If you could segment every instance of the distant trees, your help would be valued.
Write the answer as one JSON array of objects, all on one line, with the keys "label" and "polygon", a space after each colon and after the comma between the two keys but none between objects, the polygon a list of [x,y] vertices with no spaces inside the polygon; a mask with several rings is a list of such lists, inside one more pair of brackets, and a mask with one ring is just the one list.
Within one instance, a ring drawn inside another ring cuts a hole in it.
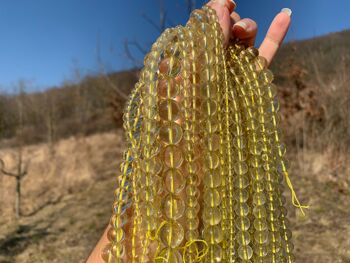
[{"label": "distant trees", "polygon": [[[23,144],[46,143],[52,150],[56,141],[63,138],[80,134],[85,135],[110,130],[115,128],[113,121],[111,107],[115,93],[109,86],[111,82],[127,95],[135,84],[137,77],[134,71],[109,74],[108,81],[102,76],[90,76],[82,79],[78,82],[74,83],[66,83],[60,87],[53,88],[45,91],[40,92],[26,93],[24,90],[15,94],[0,94],[0,147],[9,146],[9,147],[18,146],[17,136],[20,131]],[[120,114],[114,114],[114,117],[121,118],[122,106],[119,109]],[[19,108],[21,108],[21,113],[19,116]],[[21,84],[25,86],[25,82]]]}]

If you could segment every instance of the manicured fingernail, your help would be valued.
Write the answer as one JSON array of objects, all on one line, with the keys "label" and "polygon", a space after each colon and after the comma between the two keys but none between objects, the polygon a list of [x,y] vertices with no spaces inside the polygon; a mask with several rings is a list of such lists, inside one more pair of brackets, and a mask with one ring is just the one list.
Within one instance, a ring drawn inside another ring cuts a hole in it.
[{"label": "manicured fingernail", "polygon": [[289,16],[293,15],[292,14],[292,10],[289,8],[282,8],[281,12],[283,12],[287,14]]},{"label": "manicured fingernail", "polygon": [[247,24],[246,23],[242,21],[238,21],[238,22],[234,24],[234,27],[238,26],[244,29],[245,31],[247,28]]},{"label": "manicured fingernail", "polygon": [[235,1],[231,0],[230,1],[235,5],[233,6],[237,6]]}]

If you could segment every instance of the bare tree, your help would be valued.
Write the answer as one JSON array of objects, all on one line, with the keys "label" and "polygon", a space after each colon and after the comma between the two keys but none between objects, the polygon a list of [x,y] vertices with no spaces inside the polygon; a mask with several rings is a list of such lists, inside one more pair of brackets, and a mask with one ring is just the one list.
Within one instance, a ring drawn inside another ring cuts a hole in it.
[{"label": "bare tree", "polygon": [[21,215],[21,184],[24,177],[28,174],[29,161],[28,159],[25,163],[23,160],[23,156],[22,147],[19,147],[18,150],[17,157],[17,161],[15,166],[14,169],[11,169],[7,170],[5,166],[5,162],[1,158],[0,161],[0,171],[3,175],[15,178],[16,182],[16,189],[15,208],[16,218],[19,218]]}]

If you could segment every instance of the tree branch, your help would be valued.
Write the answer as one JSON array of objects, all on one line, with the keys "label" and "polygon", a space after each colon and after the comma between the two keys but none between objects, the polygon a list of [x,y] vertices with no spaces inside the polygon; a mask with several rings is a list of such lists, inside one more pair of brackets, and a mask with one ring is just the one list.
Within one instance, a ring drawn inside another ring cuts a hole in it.
[{"label": "tree branch", "polygon": [[16,174],[5,170],[5,164],[3,160],[1,158],[0,161],[0,169],[1,173],[2,173],[7,176],[15,177],[18,175]]}]

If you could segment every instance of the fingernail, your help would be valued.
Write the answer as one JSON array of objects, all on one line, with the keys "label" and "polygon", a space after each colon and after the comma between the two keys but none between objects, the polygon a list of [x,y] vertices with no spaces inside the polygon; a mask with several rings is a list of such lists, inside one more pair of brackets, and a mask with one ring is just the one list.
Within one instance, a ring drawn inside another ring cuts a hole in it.
[{"label": "fingernail", "polygon": [[234,27],[238,26],[244,29],[245,31],[247,28],[247,24],[246,23],[242,21],[238,21],[238,22],[234,24]]},{"label": "fingernail", "polygon": [[289,16],[293,15],[292,14],[292,10],[289,8],[282,8],[281,12],[283,12],[287,14]]},{"label": "fingernail", "polygon": [[229,0],[235,5],[233,6],[237,6],[236,2],[232,0]]}]

